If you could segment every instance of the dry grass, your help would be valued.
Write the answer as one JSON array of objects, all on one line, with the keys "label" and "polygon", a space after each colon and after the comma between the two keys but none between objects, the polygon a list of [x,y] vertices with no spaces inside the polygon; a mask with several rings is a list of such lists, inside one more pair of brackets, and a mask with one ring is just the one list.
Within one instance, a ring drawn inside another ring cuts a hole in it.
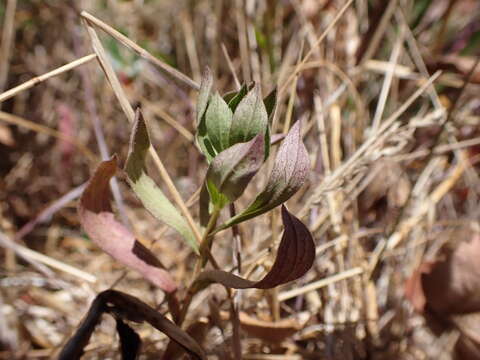
[{"label": "dry grass", "polygon": [[[311,156],[312,171],[308,183],[287,205],[308,224],[317,244],[317,262],[303,280],[269,291],[241,290],[228,297],[219,286],[196,295],[184,325],[190,326],[212,359],[255,359],[451,359],[458,334],[454,331],[436,337],[404,298],[404,283],[414,270],[446,241],[436,235],[465,224],[478,224],[480,185],[477,162],[480,133],[480,71],[474,58],[480,56],[479,34],[480,8],[476,0],[436,0],[421,17],[418,10],[429,1],[326,1],[304,0],[278,1],[93,1],[8,1],[0,3],[2,38],[0,62],[0,224],[0,359],[26,359],[49,358],[74,330],[97,293],[112,286],[136,296],[165,313],[164,294],[101,253],[81,232],[75,209],[79,188],[88,178],[99,159],[116,153],[125,161],[134,105],[141,103],[152,132],[151,171],[187,219],[199,241],[201,236],[196,224],[198,191],[207,167],[193,143],[195,98],[202,67],[210,65],[220,91],[234,90],[242,80],[261,82],[264,95],[278,85],[278,106],[272,125],[272,133],[285,133],[296,119],[304,119],[304,140]],[[118,213],[144,243],[149,245],[178,281],[182,295],[193,273],[194,254],[178,237],[145,212],[121,177],[112,187]],[[240,268],[243,276],[259,277],[271,265],[281,229],[278,211],[240,225],[238,234],[221,232],[212,251],[224,268]],[[88,346],[84,359],[118,359],[118,343],[112,321],[104,320]],[[142,359],[157,358],[166,345],[166,337],[147,326],[138,326],[143,343]],[[247,190],[238,207],[245,206],[266,180],[267,173],[261,173]],[[240,310],[240,332],[228,316],[231,302]],[[271,334],[280,336],[275,342],[267,341]],[[475,37],[467,31],[477,28]]]}]

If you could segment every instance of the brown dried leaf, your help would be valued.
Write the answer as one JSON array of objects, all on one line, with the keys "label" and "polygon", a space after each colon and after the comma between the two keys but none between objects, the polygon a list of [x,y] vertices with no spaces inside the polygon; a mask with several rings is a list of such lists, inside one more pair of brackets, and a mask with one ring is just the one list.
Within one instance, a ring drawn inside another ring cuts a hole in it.
[{"label": "brown dried leaf", "polygon": [[271,343],[277,344],[296,333],[297,331],[301,329],[301,324],[295,319],[285,319],[277,321],[276,322],[260,320],[250,316],[244,312],[240,312],[239,318],[242,329],[246,331],[250,335]]},{"label": "brown dried leaf", "polygon": [[117,166],[117,160],[115,156],[110,160],[102,162],[98,167],[83,193],[79,202],[78,211],[81,225],[89,237],[101,248],[119,262],[139,272],[148,280],[165,291],[170,292],[176,290],[176,285],[168,273],[161,268],[161,264],[154,254],[138,241],[124,225],[116,221],[110,205],[110,199],[109,182],[115,173]]},{"label": "brown dried leaf", "polygon": [[220,283],[231,288],[242,289],[248,288],[269,289],[277,286],[297,279],[303,276],[312,266],[315,258],[315,245],[311,234],[306,226],[297,218],[288,212],[284,205],[282,208],[282,219],[285,229],[281,240],[276,259],[271,269],[261,281],[253,281],[245,279],[224,271],[216,270],[205,271],[198,276],[197,281],[200,286],[212,283]]}]

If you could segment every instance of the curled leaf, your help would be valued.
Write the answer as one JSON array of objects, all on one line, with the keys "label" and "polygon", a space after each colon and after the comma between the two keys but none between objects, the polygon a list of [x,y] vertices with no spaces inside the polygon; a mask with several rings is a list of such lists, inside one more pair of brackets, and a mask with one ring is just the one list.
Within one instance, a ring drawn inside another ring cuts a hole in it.
[{"label": "curled leaf", "polygon": [[[207,172],[207,186],[212,196],[211,186],[214,185],[219,193],[225,196],[231,202],[235,201],[241,195],[252,178],[260,168],[263,162],[264,156],[264,138],[261,133],[248,142],[236,144],[223,151],[215,157]],[[217,204],[212,197],[212,201],[216,206]]]},{"label": "curled leaf", "polygon": [[79,202],[78,211],[80,222],[87,235],[101,248],[119,262],[141,273],[146,279],[168,292],[174,291],[176,286],[173,280],[167,272],[161,268],[161,262],[145,246],[141,244],[125,226],[116,220],[110,206],[109,180],[114,176],[117,166],[117,160],[115,156],[111,160],[105,161],[99,165],[84,191]]},{"label": "curled leaf", "polygon": [[274,165],[267,184],[265,188],[245,210],[229,220],[216,231],[218,231],[252,218],[264,213],[272,209],[286,201],[299,190],[306,180],[309,171],[310,165],[308,154],[304,144],[302,142],[300,122],[296,122],[292,127],[280,146],[277,153]]},{"label": "curled leaf", "polygon": [[211,99],[205,114],[205,121],[207,129],[207,134],[212,144],[218,153],[228,148],[229,146],[229,136],[232,119],[233,114],[228,105],[217,92]]},{"label": "curled leaf", "polygon": [[282,208],[282,219],[285,229],[280,243],[275,261],[271,269],[261,281],[254,281],[248,280],[224,271],[216,270],[205,271],[199,275],[196,281],[200,288],[211,283],[219,283],[225,286],[238,289],[254,288],[263,289],[270,289],[297,279],[303,276],[311,267],[315,259],[315,245],[311,234],[306,226],[297,218],[288,212],[284,205]]},{"label": "curled leaf", "polygon": [[129,184],[146,209],[155,217],[159,220],[165,223],[180,233],[190,246],[198,253],[198,246],[194,235],[185,219],[183,217],[155,183],[144,171],[147,154],[151,144],[146,124],[140,109],[136,109],[135,120],[131,136],[129,152],[125,167],[125,171],[127,175]]},{"label": "curled leaf", "polygon": [[265,135],[268,124],[268,115],[260,93],[260,88],[257,84],[240,102],[234,113],[230,133],[230,145],[238,143],[247,142],[259,134]]},{"label": "curled leaf", "polygon": [[[188,334],[157,311],[133,296],[114,290],[106,290],[97,296],[91,306],[87,315],[80,325],[73,337],[67,342],[61,351],[58,360],[75,360],[80,359],[89,340],[95,328],[100,321],[103,313],[109,313],[117,319],[117,329],[121,337],[123,355],[133,356],[140,345],[140,339],[124,321],[130,321],[138,323],[146,322],[166,335],[175,342],[196,359],[206,359],[206,355],[198,343]],[[130,346],[127,350],[127,345]]]}]

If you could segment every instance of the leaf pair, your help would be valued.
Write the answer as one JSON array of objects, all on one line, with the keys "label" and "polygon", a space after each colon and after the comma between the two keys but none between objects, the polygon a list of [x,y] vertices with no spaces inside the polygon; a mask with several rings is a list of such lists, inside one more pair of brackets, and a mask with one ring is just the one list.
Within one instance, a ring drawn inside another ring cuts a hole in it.
[{"label": "leaf pair", "polygon": [[237,215],[230,219],[216,230],[219,231],[262,214],[272,209],[286,201],[297,192],[307,179],[310,166],[309,157],[301,136],[301,122],[296,122],[292,127],[280,146],[277,153],[272,171],[266,186],[263,190],[247,208]]},{"label": "leaf pair", "polygon": [[106,290],[97,296],[91,306],[87,314],[75,333],[64,346],[58,357],[59,360],[73,360],[80,359],[88,342],[96,327],[101,320],[102,313],[108,313],[115,317],[117,324],[117,330],[120,337],[122,356],[124,360],[137,358],[141,343],[141,339],[135,331],[123,321],[126,320],[138,323],[146,322],[166,335],[196,359],[206,359],[206,355],[201,347],[193,338],[180,328],[157,311],[133,296],[114,290]]},{"label": "leaf pair", "polygon": [[139,272],[150,282],[168,292],[176,290],[176,285],[172,278],[163,268],[159,260],[143,245],[133,235],[125,226],[116,220],[110,206],[110,195],[109,182],[116,172],[117,166],[117,159],[114,155],[111,160],[105,161],[99,165],[84,191],[80,199],[78,210],[80,222],[87,235],[101,248],[119,262]]},{"label": "leaf pair", "polygon": [[219,283],[225,286],[238,289],[254,288],[263,289],[270,289],[297,279],[303,276],[311,267],[315,259],[315,245],[311,234],[305,225],[297,218],[293,215],[289,213],[285,206],[282,206],[282,219],[284,226],[284,233],[282,237],[275,261],[271,269],[261,281],[254,281],[248,280],[224,271],[216,270],[205,271],[200,274],[196,281],[197,288],[202,288],[212,283]]},{"label": "leaf pair", "polygon": [[180,233],[187,242],[194,250],[198,255],[198,246],[194,235],[186,220],[166,197],[161,190],[149,176],[144,171],[147,154],[151,145],[148,130],[142,114],[139,108],[136,109],[135,120],[130,141],[130,145],[129,152],[125,166],[125,171],[127,175],[129,184],[146,209],[155,217],[173,228]]},{"label": "leaf pair", "polygon": [[223,97],[217,92],[212,95],[213,79],[210,69],[206,68],[202,81],[197,102],[197,130],[196,139],[202,153],[206,156],[209,163],[221,152],[236,144],[248,142],[261,133],[264,137],[264,156],[267,157],[270,145],[268,126],[269,115],[273,113],[276,97],[276,91],[272,92],[265,100],[261,99],[260,86],[256,85],[250,88],[245,85],[237,92],[227,94]]}]

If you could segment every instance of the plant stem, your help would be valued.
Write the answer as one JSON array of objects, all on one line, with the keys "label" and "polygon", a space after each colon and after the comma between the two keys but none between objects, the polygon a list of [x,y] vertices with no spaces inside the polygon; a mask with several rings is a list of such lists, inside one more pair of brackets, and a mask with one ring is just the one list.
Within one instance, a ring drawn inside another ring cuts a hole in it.
[{"label": "plant stem", "polygon": [[195,281],[202,268],[203,268],[209,259],[215,268],[218,268],[218,265],[214,259],[210,252],[210,248],[213,237],[211,233],[215,228],[218,218],[220,214],[221,208],[215,207],[204,232],[202,238],[200,245],[200,257],[198,257],[195,266],[193,280],[188,289],[182,307],[178,320],[177,325],[181,326],[185,318],[190,305],[193,298],[197,291],[194,287]]}]

